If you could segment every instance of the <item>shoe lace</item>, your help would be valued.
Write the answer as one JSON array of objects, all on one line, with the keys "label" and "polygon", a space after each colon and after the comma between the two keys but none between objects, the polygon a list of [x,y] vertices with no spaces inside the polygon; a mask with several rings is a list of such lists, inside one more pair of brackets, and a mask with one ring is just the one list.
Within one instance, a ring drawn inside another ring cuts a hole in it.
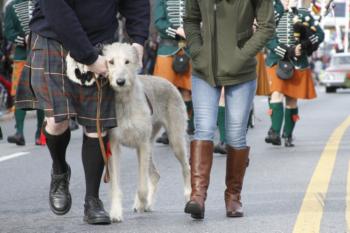
[{"label": "shoe lace", "polygon": [[93,197],[89,197],[87,201],[90,206],[94,209],[95,209],[99,210],[104,211],[103,205],[102,201],[98,198]]},{"label": "shoe lace", "polygon": [[69,184],[68,177],[67,179],[67,174],[63,174],[65,175],[61,175],[58,177],[54,177],[52,180],[52,191],[55,193],[65,193],[67,192],[67,188]]}]

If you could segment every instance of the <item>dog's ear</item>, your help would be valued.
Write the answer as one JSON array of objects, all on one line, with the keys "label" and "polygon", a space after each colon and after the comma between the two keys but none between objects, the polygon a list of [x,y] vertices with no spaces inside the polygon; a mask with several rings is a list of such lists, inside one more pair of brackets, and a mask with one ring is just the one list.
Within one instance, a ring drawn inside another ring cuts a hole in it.
[{"label": "dog's ear", "polygon": [[131,49],[132,61],[133,65],[137,66],[136,67],[137,73],[139,73],[142,68],[142,61],[139,61],[139,53],[135,47],[131,45],[130,44]]},{"label": "dog's ear", "polygon": [[131,46],[132,61],[133,63],[138,64],[139,62],[139,55],[137,49],[133,46],[131,44],[130,48]]}]

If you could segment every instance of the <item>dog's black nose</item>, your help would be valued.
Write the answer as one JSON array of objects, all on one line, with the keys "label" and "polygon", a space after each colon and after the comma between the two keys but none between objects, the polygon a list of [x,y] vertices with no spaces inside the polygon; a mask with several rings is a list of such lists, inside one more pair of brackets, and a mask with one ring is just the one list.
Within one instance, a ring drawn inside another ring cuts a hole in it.
[{"label": "dog's black nose", "polygon": [[125,84],[126,80],[124,79],[117,79],[117,85],[122,86]]}]

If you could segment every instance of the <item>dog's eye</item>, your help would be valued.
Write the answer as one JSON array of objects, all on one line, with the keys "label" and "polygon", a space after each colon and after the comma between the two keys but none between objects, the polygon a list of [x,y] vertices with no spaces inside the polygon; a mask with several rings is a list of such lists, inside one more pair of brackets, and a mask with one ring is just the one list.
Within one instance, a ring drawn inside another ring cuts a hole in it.
[{"label": "dog's eye", "polygon": [[109,60],[109,64],[114,65],[114,60]]},{"label": "dog's eye", "polygon": [[131,61],[127,60],[126,59],[125,64],[129,64],[130,62]]}]

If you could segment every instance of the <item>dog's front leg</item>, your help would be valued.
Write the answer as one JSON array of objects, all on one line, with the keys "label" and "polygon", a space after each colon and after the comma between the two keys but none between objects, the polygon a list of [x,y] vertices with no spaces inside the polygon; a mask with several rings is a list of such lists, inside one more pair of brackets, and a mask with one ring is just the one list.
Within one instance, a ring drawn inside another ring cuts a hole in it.
[{"label": "dog's front leg", "polygon": [[110,217],[112,222],[121,222],[123,219],[122,196],[122,192],[120,188],[120,180],[119,171],[120,165],[119,167],[120,159],[120,146],[117,142],[117,138],[116,140],[112,135],[110,138],[110,142],[112,155],[109,160],[110,175],[111,181],[111,193],[110,191],[111,199],[111,204]]},{"label": "dog's front leg", "polygon": [[148,202],[149,188],[149,168],[151,152],[150,143],[142,143],[137,150],[137,153],[139,165],[139,173],[138,190],[135,198],[134,205],[134,210],[135,212],[139,212],[150,211],[150,206]]}]

